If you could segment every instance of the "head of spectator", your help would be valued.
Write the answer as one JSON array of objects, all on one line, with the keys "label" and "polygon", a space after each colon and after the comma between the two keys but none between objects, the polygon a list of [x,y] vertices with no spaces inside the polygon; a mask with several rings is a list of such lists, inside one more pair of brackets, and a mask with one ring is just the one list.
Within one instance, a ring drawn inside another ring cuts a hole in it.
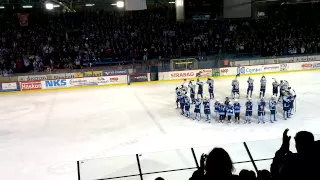
[{"label": "head of spectator", "polygon": [[240,171],[239,176],[240,180],[255,180],[257,179],[256,176],[255,172],[251,170],[250,171],[246,169],[244,169]]},{"label": "head of spectator", "polygon": [[154,180],[164,180],[162,177],[158,177]]},{"label": "head of spectator", "polygon": [[257,179],[260,180],[272,180],[272,178],[271,173],[267,170],[262,170],[258,171]]},{"label": "head of spectator", "polygon": [[295,137],[296,149],[298,153],[304,153],[310,149],[313,144],[314,146],[314,136],[311,132],[305,131],[301,131],[297,133]]},{"label": "head of spectator", "polygon": [[206,175],[210,177],[215,177],[220,179],[224,178],[227,179],[230,177],[232,177],[232,172],[234,171],[234,167],[231,159],[228,153],[222,148],[214,148],[208,155],[205,163],[205,167]]}]

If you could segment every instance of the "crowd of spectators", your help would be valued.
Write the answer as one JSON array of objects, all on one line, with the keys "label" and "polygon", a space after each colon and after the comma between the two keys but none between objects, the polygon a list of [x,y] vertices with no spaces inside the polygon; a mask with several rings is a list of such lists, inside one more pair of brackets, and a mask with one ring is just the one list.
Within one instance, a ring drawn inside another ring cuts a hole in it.
[{"label": "crowd of spectators", "polygon": [[70,13],[48,14],[44,12],[30,13],[29,27],[20,27],[16,16],[6,19],[9,14],[3,14],[0,31],[0,74],[6,76],[15,72],[36,72],[49,69],[74,68],[80,68],[84,66],[93,66],[102,62],[106,65],[119,64],[129,64],[150,59],[176,58],[190,56],[194,56],[200,59],[208,55],[229,53],[237,55],[245,54],[250,55],[274,56],[316,53],[320,51],[319,27],[315,25],[306,25],[301,17],[298,22],[293,19],[278,19],[274,18],[259,20],[190,21],[176,22],[175,17],[164,11],[153,11],[123,12],[90,11],[77,13]]},{"label": "crowd of spectators", "polygon": [[260,170],[257,174],[253,171],[242,169],[238,175],[233,174],[234,170],[232,161],[228,153],[223,148],[214,148],[208,155],[202,154],[200,161],[200,167],[193,174],[190,180],[308,180],[313,180],[320,179],[320,175],[318,171],[320,156],[320,141],[315,141],[313,134],[306,131],[299,131],[294,138],[296,146],[297,153],[293,153],[289,150],[291,137],[287,135],[289,129],[286,129],[283,134],[282,144],[278,151],[275,154],[270,170]]}]

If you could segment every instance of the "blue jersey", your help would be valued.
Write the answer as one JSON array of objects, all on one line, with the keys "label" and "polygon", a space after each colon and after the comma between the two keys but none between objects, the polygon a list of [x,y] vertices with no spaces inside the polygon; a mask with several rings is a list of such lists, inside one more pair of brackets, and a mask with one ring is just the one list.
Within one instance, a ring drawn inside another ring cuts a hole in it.
[{"label": "blue jersey", "polygon": [[225,105],[221,104],[220,103],[219,109],[219,113],[220,115],[224,115],[226,110],[226,109]]},{"label": "blue jersey", "polygon": [[197,82],[198,88],[198,94],[201,94],[203,91],[203,82],[199,81]]},{"label": "blue jersey", "polygon": [[181,91],[180,90],[177,94],[177,96],[179,100],[183,99],[183,95]]},{"label": "blue jersey", "polygon": [[265,78],[262,78],[260,81],[261,86],[259,87],[262,89],[266,89],[266,82],[267,82]]},{"label": "blue jersey", "polygon": [[203,103],[205,111],[206,110],[210,110],[210,101],[205,101]]},{"label": "blue jersey", "polygon": [[265,106],[261,103],[259,103],[258,106],[258,112],[264,112],[264,110]]},{"label": "blue jersey", "polygon": [[272,110],[276,110],[276,101],[270,101],[269,104],[269,108],[272,112]]},{"label": "blue jersey", "polygon": [[291,100],[288,96],[284,96],[283,99],[283,107],[285,108],[289,108],[290,106]]},{"label": "blue jersey", "polygon": [[200,111],[201,101],[196,101],[195,105],[195,109],[199,109]]},{"label": "blue jersey", "polygon": [[234,106],[230,105],[226,107],[226,111],[228,115],[233,115],[234,110],[233,112],[233,107]]},{"label": "blue jersey", "polygon": [[184,101],[184,105],[186,106],[190,106],[190,99],[189,98],[185,98]]},{"label": "blue jersey", "polygon": [[241,106],[240,103],[235,103],[234,106],[234,112],[236,113],[240,113]]},{"label": "blue jersey", "polygon": [[272,83],[273,89],[278,89],[279,85],[277,82],[274,82]]},{"label": "blue jersey", "polygon": [[216,109],[213,111],[218,112],[219,112],[220,106],[220,104],[216,102],[214,105],[214,109]]},{"label": "blue jersey", "polygon": [[252,102],[246,102],[245,106],[246,104],[246,111],[252,111],[253,110],[253,106]]},{"label": "blue jersey", "polygon": [[207,83],[209,87],[208,86],[209,90],[213,90],[213,80],[212,79],[208,79],[207,82]]},{"label": "blue jersey", "polygon": [[253,86],[254,80],[252,79],[248,79],[247,84],[248,82],[248,89],[253,89],[253,88],[254,84]]}]

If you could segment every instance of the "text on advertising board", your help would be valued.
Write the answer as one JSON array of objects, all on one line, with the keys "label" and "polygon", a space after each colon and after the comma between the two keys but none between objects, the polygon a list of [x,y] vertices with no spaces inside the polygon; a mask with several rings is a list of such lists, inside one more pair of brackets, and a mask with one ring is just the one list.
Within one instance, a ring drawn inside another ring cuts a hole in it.
[{"label": "text on advertising board", "polygon": [[261,67],[257,68],[258,67],[240,67],[239,70],[240,75],[241,74],[245,74],[258,73],[263,71]]},{"label": "text on advertising board", "polygon": [[38,90],[42,88],[41,81],[34,81],[32,82],[21,82],[21,89],[24,90]]},{"label": "text on advertising board", "polygon": [[220,69],[221,73],[227,74],[229,71],[229,69],[221,69],[221,71]]},{"label": "text on advertising board", "polygon": [[187,78],[191,78],[195,76],[194,72],[174,72],[176,73],[171,73],[171,78],[177,78],[182,77]]},{"label": "text on advertising board", "polygon": [[124,75],[128,74],[128,71],[126,70],[106,70],[104,71],[103,72],[104,77],[105,76],[116,75]]},{"label": "text on advertising board", "polygon": [[129,76],[130,80],[130,82],[144,82],[148,81],[148,77],[146,73],[144,74],[132,74]]},{"label": "text on advertising board", "polygon": [[66,80],[49,80],[45,81],[46,88],[47,87],[65,87],[67,84]]},{"label": "text on advertising board", "polygon": [[312,68],[313,65],[310,63],[305,63],[300,66],[303,68]]}]

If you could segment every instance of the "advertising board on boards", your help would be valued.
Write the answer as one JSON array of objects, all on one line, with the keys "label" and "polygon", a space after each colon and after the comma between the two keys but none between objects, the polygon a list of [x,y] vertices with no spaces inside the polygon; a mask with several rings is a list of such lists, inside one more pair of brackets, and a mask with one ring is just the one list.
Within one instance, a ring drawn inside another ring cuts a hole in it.
[{"label": "advertising board on boards", "polygon": [[3,91],[16,91],[20,90],[19,84],[16,82],[12,82],[10,83],[1,83],[0,86],[0,90]]},{"label": "advertising board on boards", "polygon": [[22,92],[24,90],[37,90],[42,89],[42,86],[41,81],[29,81],[27,82],[21,82],[21,88]]},{"label": "advertising board on boards", "polygon": [[65,79],[59,79],[55,80],[48,80],[44,81],[45,83],[45,87],[48,88],[60,88],[67,87],[67,80]]},{"label": "advertising board on boards", "polygon": [[146,73],[140,73],[142,74],[138,73],[140,74],[133,74],[129,76],[130,82],[147,82],[148,80],[148,74]]}]

